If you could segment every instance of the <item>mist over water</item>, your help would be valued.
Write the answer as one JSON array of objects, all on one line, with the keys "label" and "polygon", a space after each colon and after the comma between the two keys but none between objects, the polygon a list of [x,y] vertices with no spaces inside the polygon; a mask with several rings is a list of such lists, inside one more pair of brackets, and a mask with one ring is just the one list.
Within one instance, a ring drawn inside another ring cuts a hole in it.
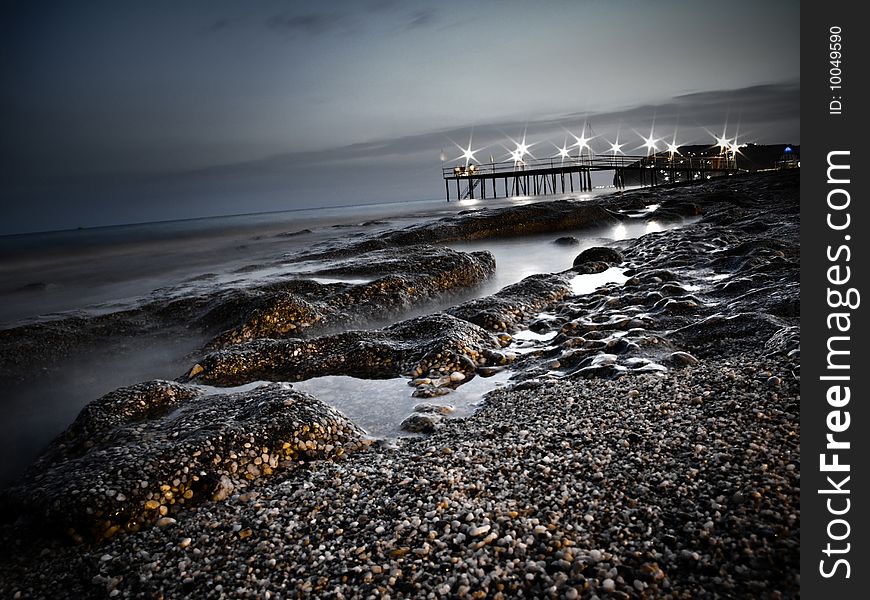
[{"label": "mist over water", "polygon": [[22,383],[0,382],[0,409],[5,417],[0,420],[0,454],[5,458],[0,463],[0,486],[6,485],[40,454],[49,442],[73,422],[81,409],[90,402],[120,387],[153,379],[173,379],[179,376],[186,357],[200,347],[207,340],[202,337],[192,336],[188,330],[183,335],[170,332],[152,338],[136,339],[127,338],[106,340],[101,347],[73,355],[44,376]]}]

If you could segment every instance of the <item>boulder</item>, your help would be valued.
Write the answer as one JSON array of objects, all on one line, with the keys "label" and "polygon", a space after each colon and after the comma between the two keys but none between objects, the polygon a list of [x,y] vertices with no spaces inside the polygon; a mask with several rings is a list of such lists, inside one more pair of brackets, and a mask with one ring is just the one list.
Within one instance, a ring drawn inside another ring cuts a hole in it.
[{"label": "boulder", "polygon": [[287,384],[267,384],[251,391],[207,396],[194,387],[159,380],[116,390],[87,406],[70,429],[57,439],[21,480],[5,491],[2,502],[19,514],[72,533],[76,538],[104,539],[122,531],[137,531],[194,504],[225,499],[234,490],[243,489],[252,481],[292,467],[302,460],[332,459],[364,446],[364,432],[339,412],[307,394],[295,390]]},{"label": "boulder", "polygon": [[621,264],[624,259],[622,253],[615,249],[604,247],[595,247],[584,250],[576,257],[573,263],[573,267],[579,267],[588,263],[592,263],[601,262],[611,266]]}]

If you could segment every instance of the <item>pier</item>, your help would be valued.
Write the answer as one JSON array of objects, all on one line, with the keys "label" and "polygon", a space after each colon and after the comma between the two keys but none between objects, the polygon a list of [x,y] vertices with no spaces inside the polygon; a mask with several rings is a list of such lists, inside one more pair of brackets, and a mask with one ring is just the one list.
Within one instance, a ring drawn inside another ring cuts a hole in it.
[{"label": "pier", "polygon": [[629,181],[631,185],[649,186],[728,175],[737,172],[737,162],[733,154],[700,156],[651,154],[647,156],[615,155],[589,155],[568,158],[550,158],[462,165],[442,168],[447,200],[456,199],[493,198],[519,196],[529,196],[590,191],[592,187],[592,173],[596,171],[613,171],[613,185],[618,189],[624,189]]}]

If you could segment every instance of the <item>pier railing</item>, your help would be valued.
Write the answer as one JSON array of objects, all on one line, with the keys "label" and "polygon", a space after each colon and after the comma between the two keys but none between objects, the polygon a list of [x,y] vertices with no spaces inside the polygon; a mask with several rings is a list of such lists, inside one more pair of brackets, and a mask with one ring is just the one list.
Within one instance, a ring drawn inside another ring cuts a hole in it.
[{"label": "pier railing", "polygon": [[597,171],[613,171],[613,185],[620,189],[628,185],[656,185],[667,182],[685,181],[734,173],[738,168],[733,154],[698,156],[662,153],[649,155],[587,155],[482,163],[472,163],[442,167],[448,202],[451,198],[450,181],[455,182],[455,195],[456,199],[473,198],[480,187],[479,197],[486,198],[489,187],[492,197],[498,197],[499,187],[503,188],[505,197],[550,194],[592,190],[591,173]]},{"label": "pier railing", "polygon": [[483,163],[473,163],[442,168],[443,178],[493,176],[543,170],[552,170],[584,168],[595,170],[613,170],[619,168],[649,168],[703,170],[736,170],[736,164],[733,158],[721,156],[696,157],[676,155],[670,158],[658,155],[597,155],[565,158],[551,158]]}]

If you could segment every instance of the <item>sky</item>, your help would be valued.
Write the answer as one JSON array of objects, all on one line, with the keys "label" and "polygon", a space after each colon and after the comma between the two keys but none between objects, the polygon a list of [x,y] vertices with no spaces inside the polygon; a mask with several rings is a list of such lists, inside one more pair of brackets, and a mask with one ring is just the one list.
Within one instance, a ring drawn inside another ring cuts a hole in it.
[{"label": "sky", "polygon": [[4,214],[0,234],[310,207],[436,198],[442,194],[440,154],[455,159],[470,141],[485,159],[503,159],[511,140],[527,135],[537,156],[547,156],[587,122],[602,144],[618,136],[630,146],[650,132],[686,143],[711,141],[710,132],[740,136],[740,142],[799,143],[799,2],[792,0],[605,0],[433,2],[387,0],[281,1],[211,0],[175,2],[3,0],[0,4],[0,197]]}]

